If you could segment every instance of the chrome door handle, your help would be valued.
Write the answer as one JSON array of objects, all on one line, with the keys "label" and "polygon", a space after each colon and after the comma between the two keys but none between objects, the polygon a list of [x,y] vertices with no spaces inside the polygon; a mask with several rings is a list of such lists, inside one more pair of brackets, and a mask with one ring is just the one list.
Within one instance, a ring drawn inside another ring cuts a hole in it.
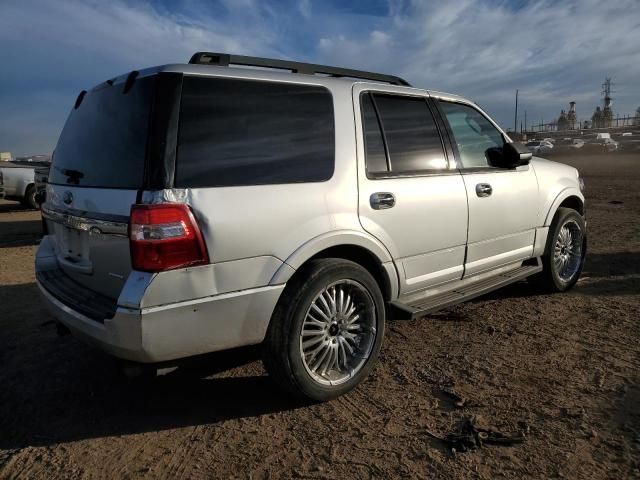
[{"label": "chrome door handle", "polygon": [[395,197],[392,193],[386,192],[379,192],[373,193],[370,197],[370,204],[372,208],[376,210],[387,209],[392,208],[395,204]]},{"label": "chrome door handle", "polygon": [[490,184],[482,183],[476,185],[476,193],[478,197],[487,197],[491,195],[492,193],[492,188]]}]

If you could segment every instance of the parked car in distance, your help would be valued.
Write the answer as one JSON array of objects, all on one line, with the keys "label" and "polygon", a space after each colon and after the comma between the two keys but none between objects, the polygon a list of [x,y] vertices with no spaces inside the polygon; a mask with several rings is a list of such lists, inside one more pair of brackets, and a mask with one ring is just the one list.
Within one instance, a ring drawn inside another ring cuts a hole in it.
[{"label": "parked car in distance", "polygon": [[48,172],[48,164],[37,162],[28,162],[10,161],[0,163],[0,171],[3,175],[5,199],[19,201],[25,206],[32,208],[38,208],[39,205],[36,198],[37,189],[36,186],[36,170]]},{"label": "parked car in distance", "polygon": [[618,151],[625,153],[636,153],[640,152],[640,140],[637,136],[633,137],[628,136],[621,138],[618,142]]},{"label": "parked car in distance", "polygon": [[414,88],[400,77],[310,64],[204,52],[195,54],[189,64],[168,65],[131,72],[78,95],[58,142],[42,211],[46,229],[35,259],[37,284],[48,309],[61,325],[115,356],[138,365],[167,365],[189,356],[262,343],[265,367],[277,383],[295,395],[322,402],[346,393],[365,379],[378,359],[387,318],[417,318],[526,278],[549,291],[565,292],[578,281],[586,249],[583,185],[576,168],[538,158],[514,141],[474,103],[456,95]]},{"label": "parked car in distance", "polygon": [[581,151],[586,154],[590,154],[609,153],[617,151],[619,146],[618,142],[608,137],[602,137],[586,142]]},{"label": "parked car in distance", "polygon": [[526,143],[526,147],[535,155],[540,155],[549,153],[554,147],[554,145],[548,141],[544,140],[533,140]]},{"label": "parked car in distance", "polygon": [[35,168],[34,177],[34,181],[36,192],[35,200],[38,205],[42,204],[46,197],[46,185],[48,180],[49,172],[49,166],[41,166]]},{"label": "parked car in distance", "polygon": [[584,146],[585,142],[580,139],[573,139],[569,138],[565,139],[557,140],[554,145],[552,150],[548,153],[555,155],[570,155],[579,152],[582,147]]}]

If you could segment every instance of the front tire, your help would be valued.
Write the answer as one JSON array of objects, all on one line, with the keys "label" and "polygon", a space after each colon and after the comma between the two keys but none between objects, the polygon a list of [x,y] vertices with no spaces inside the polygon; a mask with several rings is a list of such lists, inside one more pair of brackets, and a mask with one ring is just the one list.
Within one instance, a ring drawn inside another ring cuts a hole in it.
[{"label": "front tire", "polygon": [[368,376],[377,359],[384,335],[385,317],[384,301],[378,284],[368,271],[356,263],[341,259],[319,259],[312,261],[297,274],[286,288],[274,312],[264,345],[264,364],[269,373],[281,387],[298,397],[318,401],[331,400],[353,389]]},{"label": "front tire", "polygon": [[38,204],[36,200],[36,194],[37,192],[35,186],[31,185],[26,190],[25,195],[21,203],[26,207],[34,209],[38,209],[39,208]]},{"label": "front tire", "polygon": [[583,269],[587,246],[586,226],[583,217],[575,210],[563,207],[558,209],[549,230],[545,251],[542,259],[543,271],[539,274],[532,278],[533,283],[547,291],[554,292],[563,292],[572,288],[578,280]]}]

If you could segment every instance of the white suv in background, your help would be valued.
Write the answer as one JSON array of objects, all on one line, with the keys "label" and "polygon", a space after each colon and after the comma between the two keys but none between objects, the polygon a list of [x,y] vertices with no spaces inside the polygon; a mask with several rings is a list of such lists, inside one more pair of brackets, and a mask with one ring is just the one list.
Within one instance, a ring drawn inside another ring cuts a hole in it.
[{"label": "white suv in background", "polygon": [[554,147],[553,143],[546,140],[534,140],[527,142],[525,146],[534,154],[540,154],[549,153]]}]

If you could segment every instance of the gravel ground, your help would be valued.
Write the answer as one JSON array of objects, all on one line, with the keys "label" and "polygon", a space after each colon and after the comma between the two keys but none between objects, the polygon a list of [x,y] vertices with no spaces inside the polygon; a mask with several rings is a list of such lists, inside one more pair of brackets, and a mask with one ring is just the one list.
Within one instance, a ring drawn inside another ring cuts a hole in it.
[{"label": "gravel ground", "polygon": [[[40,229],[39,214],[0,201],[0,478],[383,478],[398,477],[467,479],[472,478],[640,478],[640,157],[620,156],[564,160],[579,167],[587,183],[589,251],[585,273],[575,289],[567,294],[541,295],[523,282],[425,319],[407,322],[390,322],[379,364],[369,379],[355,391],[328,404],[298,404],[279,392],[264,372],[254,350],[212,356],[150,382],[125,380],[118,375],[111,358],[69,336],[56,337],[54,324],[38,298],[32,266]],[[502,434],[520,441],[512,445],[484,442],[480,448],[454,452],[443,439],[466,423],[490,433],[489,438]]]}]

